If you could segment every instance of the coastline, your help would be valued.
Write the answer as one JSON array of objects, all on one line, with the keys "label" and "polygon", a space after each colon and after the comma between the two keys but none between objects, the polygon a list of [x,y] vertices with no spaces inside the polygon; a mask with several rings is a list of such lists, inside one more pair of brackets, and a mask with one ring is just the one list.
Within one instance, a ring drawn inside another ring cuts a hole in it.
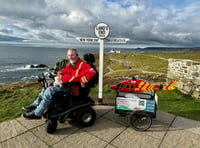
[{"label": "coastline", "polygon": [[[179,52],[175,54],[173,53],[175,52],[151,52],[153,51],[147,52],[136,52],[130,51],[132,52],[126,51],[128,52],[114,53],[105,52],[104,63],[104,75],[106,78],[111,77],[131,77],[131,75],[137,75],[137,71],[141,71],[139,73],[147,74],[148,73],[156,67],[156,64],[151,66],[149,63],[149,61],[155,60],[155,64],[157,59],[158,62],[167,61],[169,57],[170,58],[184,58],[194,60],[200,60],[199,55],[200,57],[200,51],[193,51]],[[48,69],[36,69],[18,68],[14,68],[16,69],[11,69],[6,72],[0,72],[1,78],[0,85],[9,84],[14,82],[23,81],[35,81],[37,78],[37,76],[44,72],[48,71]],[[99,64],[98,63],[99,57],[98,52],[93,52],[96,60],[95,65],[98,69]],[[141,59],[143,57],[147,57],[146,60],[138,59],[139,55],[141,55]],[[60,61],[62,59],[58,59],[53,65],[54,65]],[[146,70],[145,67],[153,67],[151,68],[147,68],[150,70]],[[119,66],[114,66],[118,62]],[[133,54],[132,58],[133,59],[129,58]],[[114,56],[111,59],[110,56]],[[128,71],[126,72],[121,72],[123,71]],[[166,70],[163,72],[166,73]],[[124,73],[125,74],[120,74],[120,73]],[[8,82],[5,80],[9,80]],[[139,63],[136,65],[134,64]],[[61,58],[64,59],[66,58]],[[108,63],[111,62],[110,64]]]},{"label": "coastline", "polygon": [[[116,78],[124,78],[136,76],[143,79],[147,80],[153,83],[157,81],[158,84],[164,84],[166,73],[167,75],[168,61],[157,57],[172,58],[188,58],[194,60],[200,60],[199,58],[200,52],[196,52],[178,53],[177,54],[171,53],[152,53],[136,53],[131,53],[109,54],[114,60],[110,59],[107,54],[105,54],[104,65],[104,93],[105,103],[113,104],[113,100],[116,96],[116,92],[110,89],[110,86],[116,84],[122,80]],[[37,82],[36,80],[28,82],[24,81],[11,83],[0,86],[1,102],[0,108],[1,116],[2,121],[18,117],[21,113],[21,106],[26,105],[32,102],[41,90],[42,84]],[[158,92],[161,99],[159,102],[159,108],[164,111],[182,115],[183,109],[186,113],[187,117],[190,116],[194,119],[199,119],[199,103],[192,98],[181,93],[177,91],[167,92]],[[98,87],[91,90],[91,98],[97,98],[98,91]],[[170,110],[171,106],[176,107],[176,103],[181,104],[180,109]],[[96,60],[95,65],[98,71],[98,52],[95,55]],[[192,107],[195,112],[187,112],[187,109]],[[120,60],[124,61],[120,64]],[[165,109],[170,105],[170,108]],[[185,106],[182,109],[181,106]],[[159,82],[162,80],[162,83]],[[184,101],[187,100],[187,102]]]}]

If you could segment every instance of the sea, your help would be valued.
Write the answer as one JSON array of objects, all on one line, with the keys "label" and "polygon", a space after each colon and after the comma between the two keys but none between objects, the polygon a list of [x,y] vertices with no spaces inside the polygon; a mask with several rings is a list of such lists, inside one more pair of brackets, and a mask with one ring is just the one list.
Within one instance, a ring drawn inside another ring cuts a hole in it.
[{"label": "sea", "polygon": [[[46,73],[59,61],[67,58],[67,49],[72,47],[72,46],[61,47],[53,47],[35,46],[31,46],[16,44],[18,45],[12,45],[0,44],[0,85],[1,85],[22,81],[37,81],[37,77],[41,75],[42,73]],[[95,45],[88,46],[82,45],[83,46],[78,45],[80,46],[73,46],[73,48],[77,49],[79,53],[79,56],[82,57],[86,53],[98,53],[99,49],[98,45],[93,46]],[[119,50],[122,52],[144,52],[147,50],[143,49],[136,49],[128,47],[122,47],[118,48],[108,47],[104,46],[104,52],[108,52],[111,50]],[[48,66],[49,67],[41,68],[32,68],[30,65],[35,66],[39,64],[44,64]],[[156,51],[160,51],[157,49],[153,50]]]}]

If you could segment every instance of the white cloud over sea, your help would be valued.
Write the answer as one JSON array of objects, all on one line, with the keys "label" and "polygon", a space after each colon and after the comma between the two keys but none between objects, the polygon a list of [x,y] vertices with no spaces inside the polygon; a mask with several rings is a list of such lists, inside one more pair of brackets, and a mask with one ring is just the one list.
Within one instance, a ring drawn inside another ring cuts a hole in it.
[{"label": "white cloud over sea", "polygon": [[200,1],[194,0],[124,0],[46,0],[0,0],[0,42],[9,42],[13,41],[20,42],[43,43],[78,43],[75,38],[78,37],[95,37],[94,30],[95,25],[100,22],[104,22],[109,25],[111,30],[110,37],[123,37],[130,38],[129,44],[133,44],[135,46],[177,46],[200,46],[200,10]]}]

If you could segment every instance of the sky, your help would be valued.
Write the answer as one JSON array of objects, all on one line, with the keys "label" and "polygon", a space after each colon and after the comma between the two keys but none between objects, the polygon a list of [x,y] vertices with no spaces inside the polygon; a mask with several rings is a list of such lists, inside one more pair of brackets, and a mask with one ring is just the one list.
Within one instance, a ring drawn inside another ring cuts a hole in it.
[{"label": "sky", "polygon": [[200,0],[0,0],[0,43],[11,43],[15,42],[20,43],[55,44],[66,44],[70,43],[75,44],[80,44],[76,39],[78,37],[90,37],[95,38],[94,28],[98,23],[105,22],[110,28],[109,38],[129,38],[130,40],[127,44],[133,47],[163,46],[184,47],[200,47]]}]

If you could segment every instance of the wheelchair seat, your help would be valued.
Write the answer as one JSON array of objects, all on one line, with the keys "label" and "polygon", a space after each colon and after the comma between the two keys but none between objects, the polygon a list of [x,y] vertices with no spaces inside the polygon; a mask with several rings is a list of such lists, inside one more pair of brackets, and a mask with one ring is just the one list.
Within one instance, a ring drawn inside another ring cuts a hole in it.
[{"label": "wheelchair seat", "polygon": [[90,86],[85,85],[87,86],[84,88],[80,87],[80,95],[77,95],[73,94],[70,92],[62,93],[64,92],[57,92],[53,95],[53,99],[51,100],[53,100],[52,104],[55,106],[73,106],[81,104],[88,103],[94,104],[94,102],[90,96],[89,98]]}]

